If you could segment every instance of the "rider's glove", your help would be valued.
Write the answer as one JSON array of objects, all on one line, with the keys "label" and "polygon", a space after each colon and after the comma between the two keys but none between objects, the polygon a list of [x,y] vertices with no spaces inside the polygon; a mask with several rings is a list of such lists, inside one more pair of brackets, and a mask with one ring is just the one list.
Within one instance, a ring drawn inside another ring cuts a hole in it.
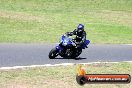
[{"label": "rider's glove", "polygon": [[70,32],[66,32],[67,37],[68,36],[72,36],[72,33]]}]

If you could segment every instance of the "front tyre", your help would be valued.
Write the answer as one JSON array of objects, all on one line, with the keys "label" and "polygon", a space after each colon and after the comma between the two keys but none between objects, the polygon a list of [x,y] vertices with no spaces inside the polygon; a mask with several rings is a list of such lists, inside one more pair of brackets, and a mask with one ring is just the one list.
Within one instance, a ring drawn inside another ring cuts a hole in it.
[{"label": "front tyre", "polygon": [[56,50],[56,48],[53,48],[49,53],[49,57],[50,59],[54,59],[57,55],[58,54]]}]

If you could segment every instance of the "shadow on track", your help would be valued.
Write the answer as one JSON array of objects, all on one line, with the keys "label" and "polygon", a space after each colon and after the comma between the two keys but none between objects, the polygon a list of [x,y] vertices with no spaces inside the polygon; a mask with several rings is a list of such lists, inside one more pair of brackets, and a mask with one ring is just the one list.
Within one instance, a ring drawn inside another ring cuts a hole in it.
[{"label": "shadow on track", "polygon": [[53,59],[70,59],[79,60],[88,59],[86,58],[79,57],[77,58],[67,58],[63,57],[65,58],[60,57],[58,58],[59,57]]}]

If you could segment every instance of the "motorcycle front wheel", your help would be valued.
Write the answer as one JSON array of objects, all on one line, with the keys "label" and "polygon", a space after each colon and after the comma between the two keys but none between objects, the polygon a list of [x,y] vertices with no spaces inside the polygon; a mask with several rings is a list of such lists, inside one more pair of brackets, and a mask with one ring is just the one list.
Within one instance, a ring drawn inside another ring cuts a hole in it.
[{"label": "motorcycle front wheel", "polygon": [[53,48],[49,53],[49,57],[50,59],[54,59],[57,55],[58,54],[56,50],[56,48]]}]

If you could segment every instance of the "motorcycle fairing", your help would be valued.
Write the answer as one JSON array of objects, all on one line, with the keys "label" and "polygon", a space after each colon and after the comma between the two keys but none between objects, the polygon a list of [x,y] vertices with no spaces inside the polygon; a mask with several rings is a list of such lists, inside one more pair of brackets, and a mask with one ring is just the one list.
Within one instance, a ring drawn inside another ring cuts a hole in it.
[{"label": "motorcycle fairing", "polygon": [[82,46],[82,50],[83,49],[87,48],[87,45],[91,42],[88,40],[86,40]]}]

